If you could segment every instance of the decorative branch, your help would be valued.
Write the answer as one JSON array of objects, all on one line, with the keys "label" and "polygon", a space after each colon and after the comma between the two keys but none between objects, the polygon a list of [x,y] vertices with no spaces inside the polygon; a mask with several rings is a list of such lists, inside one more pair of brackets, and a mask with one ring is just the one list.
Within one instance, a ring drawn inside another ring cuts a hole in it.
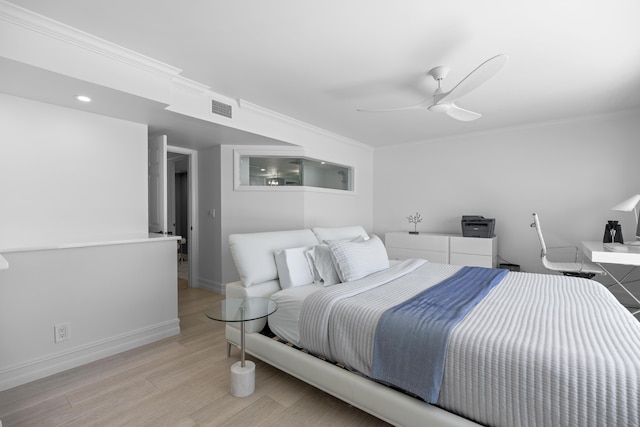
[{"label": "decorative branch", "polygon": [[408,216],[407,218],[409,222],[414,224],[414,234],[417,234],[417,224],[423,220],[419,212],[417,212],[415,213],[417,214]]}]

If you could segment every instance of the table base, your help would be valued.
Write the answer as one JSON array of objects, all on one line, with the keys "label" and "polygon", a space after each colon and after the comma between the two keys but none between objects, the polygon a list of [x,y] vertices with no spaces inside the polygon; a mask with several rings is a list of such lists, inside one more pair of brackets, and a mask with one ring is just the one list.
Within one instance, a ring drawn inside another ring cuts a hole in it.
[{"label": "table base", "polygon": [[251,361],[245,361],[245,367],[242,366],[242,362],[239,361],[233,364],[231,368],[231,394],[236,397],[245,397],[251,395],[255,389],[255,363]]}]

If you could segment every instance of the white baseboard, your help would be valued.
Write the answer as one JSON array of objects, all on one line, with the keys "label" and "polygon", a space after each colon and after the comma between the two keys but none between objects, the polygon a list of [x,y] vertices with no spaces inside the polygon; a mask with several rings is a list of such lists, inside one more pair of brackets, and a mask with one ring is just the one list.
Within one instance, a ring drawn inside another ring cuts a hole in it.
[{"label": "white baseboard", "polygon": [[150,343],[175,335],[180,333],[179,319],[176,319],[154,325],[87,345],[20,364],[0,371],[0,391],[14,387],[73,368]]},{"label": "white baseboard", "polygon": [[220,294],[224,295],[225,293],[225,284],[206,279],[200,278],[198,282],[198,287]]}]

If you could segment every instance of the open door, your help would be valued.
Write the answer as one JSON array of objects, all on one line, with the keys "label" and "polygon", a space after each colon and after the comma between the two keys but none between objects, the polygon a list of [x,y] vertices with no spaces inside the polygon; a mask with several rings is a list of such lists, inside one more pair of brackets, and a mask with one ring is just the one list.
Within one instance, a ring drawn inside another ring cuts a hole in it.
[{"label": "open door", "polygon": [[150,137],[148,143],[148,157],[149,165],[148,170],[149,214],[149,232],[154,233],[167,233],[167,150],[167,138],[165,134],[160,136]]}]

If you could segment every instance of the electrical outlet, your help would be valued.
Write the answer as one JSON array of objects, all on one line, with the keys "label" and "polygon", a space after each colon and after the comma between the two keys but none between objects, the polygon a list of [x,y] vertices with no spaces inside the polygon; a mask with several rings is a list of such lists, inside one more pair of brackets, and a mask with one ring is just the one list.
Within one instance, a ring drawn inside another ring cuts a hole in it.
[{"label": "electrical outlet", "polygon": [[57,343],[69,340],[70,336],[70,326],[69,322],[64,322],[66,323],[62,323],[54,325],[54,339],[55,343]]}]

